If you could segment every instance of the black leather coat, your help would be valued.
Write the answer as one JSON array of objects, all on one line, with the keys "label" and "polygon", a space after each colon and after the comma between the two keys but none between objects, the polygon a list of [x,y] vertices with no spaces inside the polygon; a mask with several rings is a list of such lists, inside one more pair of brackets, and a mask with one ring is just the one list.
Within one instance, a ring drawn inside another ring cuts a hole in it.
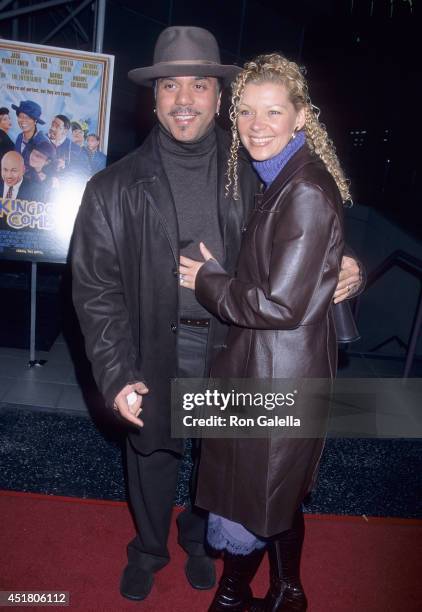
[{"label": "black leather coat", "polygon": [[[130,433],[132,444],[144,454],[158,449],[183,450],[183,440],[170,438],[170,379],[177,376],[177,346],[179,287],[179,245],[177,217],[169,185],[162,166],[155,128],[140,148],[92,178],[87,185],[75,226],[72,256],[73,280],[73,298],[85,338],[87,354],[92,364],[95,379],[108,405],[112,405],[116,395],[127,383],[142,380],[149,387],[149,394],[144,396],[143,429]],[[243,228],[253,203],[251,195],[257,191],[258,181],[248,161],[240,161],[241,197],[237,202],[224,195],[229,139],[225,132],[216,127],[218,154],[218,216],[225,249],[224,266],[233,273],[237,261]],[[228,327],[213,318],[209,333],[209,364],[224,341]]]}]

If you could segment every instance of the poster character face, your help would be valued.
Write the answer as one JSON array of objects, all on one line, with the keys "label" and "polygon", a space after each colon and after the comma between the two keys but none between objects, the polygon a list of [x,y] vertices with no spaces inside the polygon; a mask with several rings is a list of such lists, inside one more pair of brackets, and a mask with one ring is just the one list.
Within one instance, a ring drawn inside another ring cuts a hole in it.
[{"label": "poster character face", "polygon": [[99,145],[99,140],[97,136],[95,135],[89,135],[87,138],[87,147],[91,152],[95,152],[98,149]]},{"label": "poster character face", "polygon": [[31,151],[29,161],[29,165],[38,173],[42,172],[43,168],[47,165],[49,161],[48,157],[43,154],[35,149]]},{"label": "poster character face", "polygon": [[24,134],[30,133],[34,133],[36,125],[36,121],[31,117],[26,114],[27,113],[20,112],[17,116],[18,125]]},{"label": "poster character face", "polygon": [[8,187],[12,187],[17,184],[22,180],[25,170],[24,160],[20,153],[14,151],[10,151],[3,156],[1,163],[1,175],[4,182]]},{"label": "poster character face", "polygon": [[4,115],[0,115],[0,127],[3,131],[8,132],[12,125],[11,118],[10,120],[9,114],[2,114]]},{"label": "poster character face", "polygon": [[217,78],[211,77],[197,77],[188,76],[182,77],[163,78],[158,80],[156,91],[156,102],[157,116],[160,122],[172,135],[176,139],[183,142],[193,142],[201,138],[209,129],[220,106],[220,96]]},{"label": "poster character face", "polygon": [[51,126],[49,130],[49,136],[52,141],[62,141],[66,137],[67,131],[65,124],[63,120],[56,116],[52,121]]},{"label": "poster character face", "polygon": [[82,129],[74,129],[72,132],[72,138],[73,142],[79,146],[83,146],[84,144],[84,133]]}]

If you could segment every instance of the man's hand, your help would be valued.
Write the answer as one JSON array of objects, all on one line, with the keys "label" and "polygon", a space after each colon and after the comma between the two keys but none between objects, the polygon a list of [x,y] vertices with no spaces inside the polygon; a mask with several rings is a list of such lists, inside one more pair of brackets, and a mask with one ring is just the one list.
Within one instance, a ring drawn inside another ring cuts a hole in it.
[{"label": "man's hand", "polygon": [[[179,272],[180,274],[180,286],[194,290],[195,289],[196,277],[199,270],[202,266],[204,262],[200,262],[181,255],[180,260]],[[205,245],[201,242],[199,246],[202,255],[205,261],[213,258],[212,253],[207,249]]]},{"label": "man's hand", "polygon": [[[114,401],[114,408],[121,416],[123,418],[129,422],[140,427],[143,427],[144,423],[138,416],[142,410],[142,396],[146,394],[149,390],[143,382],[137,382],[139,383],[128,384],[118,393]],[[128,400],[128,396],[133,393],[136,393],[136,400],[133,404]]]},{"label": "man's hand", "polygon": [[362,281],[359,267],[355,259],[347,256],[343,256],[341,264],[341,269],[339,275],[339,280],[334,295],[334,303],[338,303],[350,297],[359,287]]}]

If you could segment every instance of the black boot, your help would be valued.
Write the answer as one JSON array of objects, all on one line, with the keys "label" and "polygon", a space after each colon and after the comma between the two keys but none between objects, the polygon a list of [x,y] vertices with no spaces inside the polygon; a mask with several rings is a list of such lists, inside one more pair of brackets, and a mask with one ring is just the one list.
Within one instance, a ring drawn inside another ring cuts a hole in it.
[{"label": "black boot", "polygon": [[256,549],[247,555],[235,555],[226,551],[224,554],[224,569],[215,595],[208,612],[222,612],[226,611],[235,612],[243,612],[247,610],[252,600],[252,593],[249,585],[253,578],[260,564],[264,554],[264,548],[262,549]]},{"label": "black boot", "polygon": [[249,612],[304,612],[307,608],[307,602],[300,579],[300,563],[304,534],[304,522],[302,510],[298,509],[295,515],[292,528],[281,533],[269,543],[268,548],[270,571],[270,586],[265,598],[262,600],[254,599]]}]

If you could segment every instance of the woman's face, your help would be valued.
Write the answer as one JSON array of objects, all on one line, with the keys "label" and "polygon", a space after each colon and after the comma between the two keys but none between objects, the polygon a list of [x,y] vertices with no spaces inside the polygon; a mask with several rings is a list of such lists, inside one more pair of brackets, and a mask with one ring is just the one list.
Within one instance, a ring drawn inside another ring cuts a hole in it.
[{"label": "woman's face", "polygon": [[0,129],[2,129],[6,132],[8,132],[12,125],[12,123],[8,114],[4,114],[0,116]]},{"label": "woman's face", "polygon": [[245,86],[240,103],[237,124],[240,140],[254,160],[261,161],[269,159],[278,154],[287,144],[290,140],[294,131],[303,127],[305,120],[305,114],[303,109],[297,111],[289,99],[287,90],[283,84],[274,82],[249,83]]},{"label": "woman's face", "polygon": [[20,112],[17,117],[17,119],[19,126],[23,133],[27,133],[34,132],[35,130],[36,122],[33,118],[22,112]]}]

